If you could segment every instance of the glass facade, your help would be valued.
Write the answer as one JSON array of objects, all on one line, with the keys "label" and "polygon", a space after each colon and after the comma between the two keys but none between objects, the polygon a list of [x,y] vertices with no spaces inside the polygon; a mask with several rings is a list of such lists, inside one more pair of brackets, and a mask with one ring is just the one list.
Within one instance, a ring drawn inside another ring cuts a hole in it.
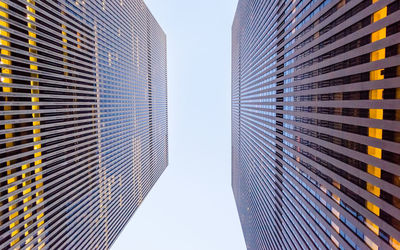
[{"label": "glass facade", "polygon": [[239,0],[232,28],[232,185],[248,249],[296,249],[301,248],[324,249],[400,249],[400,1],[370,0],[283,0],[273,1],[251,0]]},{"label": "glass facade", "polygon": [[1,48],[0,117],[0,249],[105,249],[109,248],[168,164],[168,148],[166,36],[142,0],[89,1],[83,0],[0,0],[0,43]]}]

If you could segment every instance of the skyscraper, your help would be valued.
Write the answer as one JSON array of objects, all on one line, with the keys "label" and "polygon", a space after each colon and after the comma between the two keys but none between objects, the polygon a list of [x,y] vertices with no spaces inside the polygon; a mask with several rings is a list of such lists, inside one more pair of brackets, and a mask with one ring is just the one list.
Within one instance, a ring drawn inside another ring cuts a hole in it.
[{"label": "skyscraper", "polygon": [[109,248],[168,164],[166,36],[142,0],[0,0],[1,81],[0,86],[0,178],[1,182],[0,217],[0,249],[65,249],[104,249]]},{"label": "skyscraper", "polygon": [[275,1],[253,0],[239,0],[232,31],[232,185],[248,249],[297,249],[301,248],[322,249],[400,249],[400,45],[400,1],[370,0],[279,0]]}]

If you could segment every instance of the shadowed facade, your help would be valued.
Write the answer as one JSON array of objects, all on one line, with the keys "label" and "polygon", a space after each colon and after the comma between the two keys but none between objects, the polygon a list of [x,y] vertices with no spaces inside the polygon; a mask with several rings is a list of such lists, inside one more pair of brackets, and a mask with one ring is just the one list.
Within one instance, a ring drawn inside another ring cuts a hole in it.
[{"label": "shadowed facade", "polygon": [[232,28],[232,185],[248,249],[400,249],[400,44],[400,1],[370,0],[314,0],[284,1],[239,0]]}]

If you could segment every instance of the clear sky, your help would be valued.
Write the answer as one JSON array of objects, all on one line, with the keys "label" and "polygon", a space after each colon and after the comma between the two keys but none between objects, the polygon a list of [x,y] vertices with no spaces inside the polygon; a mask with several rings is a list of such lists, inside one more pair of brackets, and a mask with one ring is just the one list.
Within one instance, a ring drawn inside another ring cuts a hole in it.
[{"label": "clear sky", "polygon": [[125,249],[146,250],[246,250],[231,187],[230,94],[230,75],[231,27],[238,0],[145,0],[146,4],[167,34],[168,50],[169,118],[169,166],[132,218],[113,246],[113,250]]}]

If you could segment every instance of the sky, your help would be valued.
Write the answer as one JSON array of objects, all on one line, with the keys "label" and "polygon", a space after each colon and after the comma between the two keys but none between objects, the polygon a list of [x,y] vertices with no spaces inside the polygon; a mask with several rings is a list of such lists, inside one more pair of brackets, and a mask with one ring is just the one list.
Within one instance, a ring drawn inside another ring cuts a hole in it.
[{"label": "sky", "polygon": [[246,249],[231,186],[231,122],[230,118],[231,68],[231,27],[238,0],[144,0],[147,5],[167,35],[169,110],[169,165],[163,174],[113,245],[112,250],[241,250]]}]

